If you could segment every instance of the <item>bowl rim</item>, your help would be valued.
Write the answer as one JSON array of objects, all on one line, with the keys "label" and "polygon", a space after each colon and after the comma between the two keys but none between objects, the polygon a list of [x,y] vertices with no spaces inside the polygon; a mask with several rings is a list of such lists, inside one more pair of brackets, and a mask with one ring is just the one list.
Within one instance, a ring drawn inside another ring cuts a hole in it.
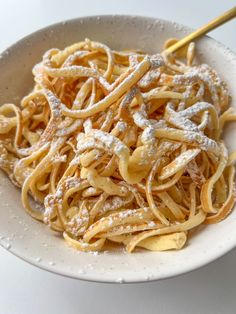
[{"label": "bowl rim", "polygon": [[[37,35],[42,32],[49,30],[53,27],[56,27],[62,25],[66,25],[67,23],[71,23],[75,22],[79,20],[86,20],[93,19],[98,20],[113,18],[137,19],[140,19],[153,21],[158,20],[165,23],[169,23],[174,24],[187,30],[191,32],[197,29],[191,27],[175,21],[153,16],[147,16],[136,14],[102,14],[100,15],[96,14],[92,15],[88,15],[77,17],[71,19],[61,20],[58,22],[53,23],[36,30],[24,36],[23,36],[1,51],[0,52],[0,56],[4,57],[4,55],[14,48],[17,44],[23,43],[32,37]],[[199,38],[207,38],[211,42],[217,43],[219,47],[223,49],[228,51],[232,58],[236,60],[236,54],[233,50],[216,39],[210,36],[205,34]]]},{"label": "bowl rim", "polygon": [[[216,260],[224,256],[236,247],[236,240],[228,243],[214,254],[200,262],[193,262],[187,267],[185,266],[183,272],[182,270],[171,272],[170,274],[163,276],[158,275],[158,274],[150,279],[145,279],[137,273],[136,277],[126,281],[118,282],[113,279],[106,278],[102,275],[96,276],[96,279],[90,272],[82,275],[77,273],[73,275],[64,270],[65,271],[57,270],[53,265],[43,265],[33,260],[33,258],[22,254],[12,247],[11,246],[8,250],[0,240],[1,247],[2,247],[20,259],[40,269],[65,277],[73,279],[77,279],[90,282],[105,283],[124,283],[128,284],[133,283],[139,283],[152,282],[177,277],[181,275],[189,273],[214,262]],[[48,25],[24,36],[2,51],[0,53],[2,58],[19,45],[25,42],[35,36],[37,36],[41,33],[56,27],[67,24],[77,22],[81,20],[86,23],[90,20],[98,20],[102,21],[105,19],[118,18],[142,20],[149,20],[151,23],[157,20],[161,22],[174,24],[190,32],[195,29],[180,23],[174,21],[152,16],[145,16],[136,14],[132,15],[126,14],[104,14],[100,15],[96,14],[97,15],[88,15],[59,21]],[[217,40],[207,35],[205,35],[200,38],[206,38],[211,43],[216,43],[218,48],[223,50],[227,52],[231,59],[236,61],[236,54],[229,48]]]}]

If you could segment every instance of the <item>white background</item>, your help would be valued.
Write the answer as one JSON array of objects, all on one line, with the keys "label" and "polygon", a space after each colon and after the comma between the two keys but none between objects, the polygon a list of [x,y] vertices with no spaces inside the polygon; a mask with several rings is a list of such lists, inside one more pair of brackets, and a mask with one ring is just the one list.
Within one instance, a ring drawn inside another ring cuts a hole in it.
[{"label": "white background", "polygon": [[[204,268],[183,276],[155,283],[124,285],[98,284],[69,279],[43,271],[24,262],[0,248],[0,314],[50,314],[99,313],[107,314],[158,313],[162,314],[175,313],[207,314],[236,313],[236,249],[226,256]],[[195,28],[199,26],[235,5],[235,0],[200,0],[196,1],[182,0],[86,0],[20,0],[0,0],[0,52],[20,38],[40,28],[58,21],[85,15],[108,14],[133,14],[154,16],[172,20]],[[236,52],[236,22],[234,21],[211,33],[211,36],[222,42]]]}]

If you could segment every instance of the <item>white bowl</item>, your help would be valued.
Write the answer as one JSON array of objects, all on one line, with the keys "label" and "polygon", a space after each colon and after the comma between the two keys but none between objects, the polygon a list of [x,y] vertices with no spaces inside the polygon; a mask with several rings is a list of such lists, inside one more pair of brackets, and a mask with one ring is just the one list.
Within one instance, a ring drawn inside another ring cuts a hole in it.
[{"label": "white bowl", "polygon": [[[221,223],[204,228],[188,241],[188,245],[183,250],[164,252],[136,252],[129,255],[123,251],[94,254],[79,252],[69,247],[62,238],[54,233],[46,226],[34,220],[26,214],[21,204],[20,191],[12,185],[4,174],[0,171],[0,187],[1,199],[0,222],[0,243],[11,252],[28,262],[46,270],[70,277],[94,281],[107,282],[142,282],[167,278],[191,271],[213,261],[226,253],[236,246],[236,210]],[[165,40],[170,37],[176,37],[181,38],[192,30],[187,27],[167,21],[153,18],[129,16],[98,16],[80,18],[50,26],[32,34],[16,43],[3,53],[0,59],[0,103],[10,102],[19,103],[19,99],[32,89],[33,81],[31,71],[34,64],[39,61],[44,51],[52,47],[62,48],[86,37],[103,42],[116,49],[137,48],[151,52],[156,52],[160,51]],[[236,56],[221,44],[208,37],[204,37],[197,42],[197,55],[200,62],[207,63],[215,68],[222,78],[227,82],[234,102],[236,98]],[[226,141],[231,151],[236,148],[236,128],[231,125],[226,132]]]}]

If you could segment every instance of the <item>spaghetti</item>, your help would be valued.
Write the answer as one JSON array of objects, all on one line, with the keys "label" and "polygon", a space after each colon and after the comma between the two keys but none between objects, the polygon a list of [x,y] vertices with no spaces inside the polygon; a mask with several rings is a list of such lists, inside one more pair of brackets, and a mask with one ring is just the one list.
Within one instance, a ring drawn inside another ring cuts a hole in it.
[{"label": "spaghetti", "polygon": [[[103,249],[106,242],[111,241],[125,245],[129,253],[137,247],[158,251],[183,248],[190,230],[204,223],[217,223],[226,217],[234,206],[236,197],[234,177],[235,173],[234,163],[236,153],[229,155],[221,136],[225,122],[236,119],[236,115],[230,106],[227,88],[215,71],[205,64],[194,65],[194,43],[177,53],[169,55],[162,54],[150,55],[137,51],[115,51],[103,44],[86,39],[62,50],[52,49],[46,52],[41,61],[33,70],[35,85],[31,93],[22,99],[20,108],[13,104],[5,104],[0,107],[0,165],[14,184],[22,189],[22,202],[27,212],[34,218],[43,222],[62,235],[70,245],[81,251],[98,251]],[[30,198],[43,205],[43,210],[39,210],[30,202]],[[176,41],[172,39],[166,43],[166,47]]]}]

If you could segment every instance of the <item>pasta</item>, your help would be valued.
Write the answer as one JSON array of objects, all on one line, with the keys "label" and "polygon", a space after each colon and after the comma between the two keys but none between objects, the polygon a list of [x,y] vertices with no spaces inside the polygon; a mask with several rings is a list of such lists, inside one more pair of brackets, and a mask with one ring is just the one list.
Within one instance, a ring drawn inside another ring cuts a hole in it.
[{"label": "pasta", "polygon": [[[21,100],[20,107],[15,104],[3,104],[0,108],[0,167],[22,192],[22,202],[26,212],[36,219],[45,223],[53,230],[62,234],[64,238],[72,247],[85,252],[103,250],[109,242],[118,243],[125,246],[129,253],[137,247],[158,251],[183,248],[189,236],[189,231],[202,224],[216,223],[227,217],[235,203],[236,197],[234,176],[236,153],[229,154],[221,137],[225,122],[236,120],[236,113],[229,106],[229,94],[225,84],[208,64],[195,64],[195,47],[194,42],[174,54],[161,54],[149,55],[140,51],[114,51],[104,44],[86,39],[63,49],[50,49],[43,56],[42,61],[33,68],[35,84],[33,90]],[[174,43],[174,38],[165,43],[165,48]]]}]

